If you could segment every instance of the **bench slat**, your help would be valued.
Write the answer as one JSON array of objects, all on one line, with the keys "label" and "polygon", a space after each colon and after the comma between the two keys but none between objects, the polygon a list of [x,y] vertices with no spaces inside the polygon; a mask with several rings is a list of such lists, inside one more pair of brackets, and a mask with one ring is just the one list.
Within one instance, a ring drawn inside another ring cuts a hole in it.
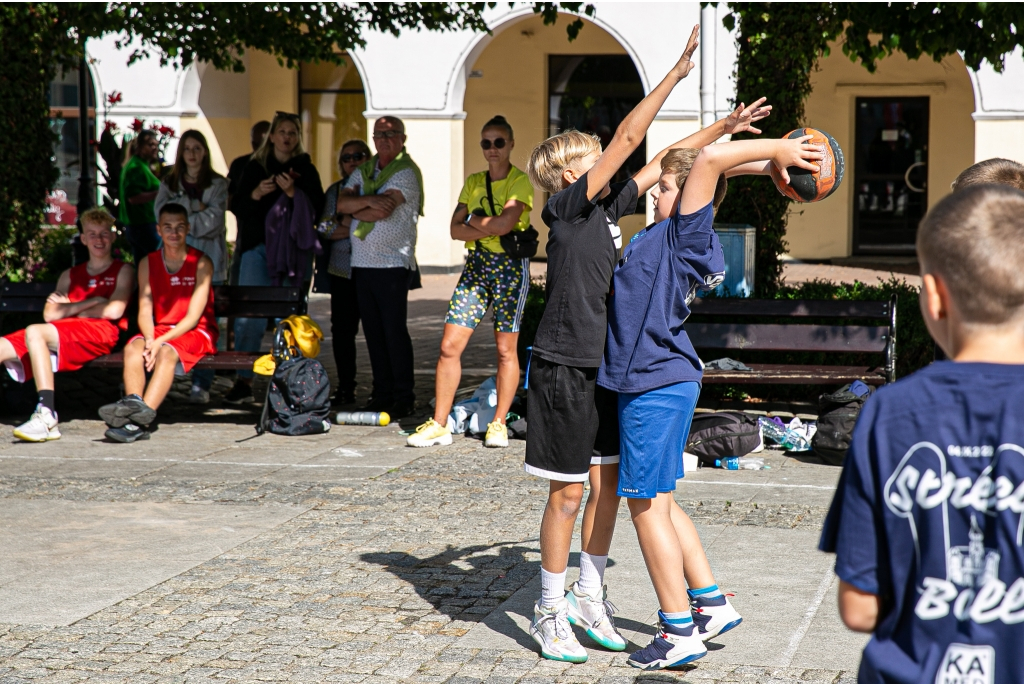
[{"label": "bench slat", "polygon": [[692,314],[699,315],[741,317],[748,316],[830,317],[874,319],[887,319],[889,315],[889,302],[859,301],[855,302],[824,300],[749,300],[728,298],[695,299],[691,306]]},{"label": "bench slat", "polygon": [[822,365],[794,365],[748,364],[752,371],[729,371],[713,369],[705,369],[703,384],[797,384],[830,385],[846,383],[861,380],[870,385],[882,385],[885,381],[884,371],[878,368]]},{"label": "bench slat", "polygon": [[[255,360],[266,354],[262,352],[243,352],[221,351],[214,355],[207,355],[197,363],[196,367],[217,370],[226,370],[251,369]],[[123,368],[123,355],[120,351],[112,354],[99,357],[90,362],[85,366],[96,368]]]},{"label": "bench slat", "polygon": [[716,349],[845,352],[885,352],[888,328],[865,326],[819,326],[807,325],[694,323],[685,325],[686,331],[694,347]]}]

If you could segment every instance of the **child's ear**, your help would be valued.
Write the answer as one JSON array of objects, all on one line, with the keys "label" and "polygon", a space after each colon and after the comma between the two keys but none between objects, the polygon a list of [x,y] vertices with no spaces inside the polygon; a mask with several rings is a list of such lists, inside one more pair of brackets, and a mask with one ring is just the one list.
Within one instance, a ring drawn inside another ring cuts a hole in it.
[{"label": "child's ear", "polygon": [[949,309],[949,291],[940,275],[925,272],[922,276],[921,305],[922,312],[926,319],[938,322],[947,318]]},{"label": "child's ear", "polygon": [[566,185],[570,185],[576,181],[577,181],[579,177],[574,169],[570,165],[563,170],[562,175],[563,180]]}]

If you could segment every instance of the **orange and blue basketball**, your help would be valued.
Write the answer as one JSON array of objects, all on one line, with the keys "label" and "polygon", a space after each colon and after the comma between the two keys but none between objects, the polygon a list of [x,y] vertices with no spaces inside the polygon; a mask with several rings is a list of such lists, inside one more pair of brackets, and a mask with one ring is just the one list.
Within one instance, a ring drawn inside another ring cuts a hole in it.
[{"label": "orange and blue basketball", "polygon": [[821,201],[831,195],[841,184],[845,171],[845,162],[843,152],[837,141],[826,132],[809,127],[797,129],[789,133],[785,138],[794,139],[809,135],[813,136],[807,143],[816,146],[824,155],[823,159],[816,162],[819,168],[817,172],[797,167],[789,167],[787,171],[790,177],[790,184],[785,183],[777,166],[773,163],[770,170],[772,178],[778,190],[787,197],[797,202],[806,203]]}]

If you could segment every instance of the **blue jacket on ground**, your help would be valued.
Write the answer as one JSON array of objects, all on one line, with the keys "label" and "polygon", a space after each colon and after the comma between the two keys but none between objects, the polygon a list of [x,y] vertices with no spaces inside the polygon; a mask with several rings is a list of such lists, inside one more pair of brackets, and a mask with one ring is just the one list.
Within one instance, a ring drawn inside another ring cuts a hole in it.
[{"label": "blue jacket on ground", "polygon": [[710,204],[690,215],[677,214],[637,234],[626,248],[613,277],[612,291],[608,299],[608,331],[604,356],[597,378],[598,385],[622,393],[641,393],[685,381],[701,381],[703,374],[702,365],[683,327],[690,313],[689,306],[699,289],[713,289],[724,279],[725,261],[719,240],[712,227],[714,207]]}]

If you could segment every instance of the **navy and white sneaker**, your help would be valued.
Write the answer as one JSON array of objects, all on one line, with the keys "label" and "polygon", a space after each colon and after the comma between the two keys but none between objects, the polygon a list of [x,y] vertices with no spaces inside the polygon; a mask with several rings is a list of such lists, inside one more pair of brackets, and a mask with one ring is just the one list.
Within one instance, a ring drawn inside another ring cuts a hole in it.
[{"label": "navy and white sneaker", "polygon": [[99,410],[100,417],[110,428],[120,428],[131,422],[139,425],[148,426],[156,419],[156,410],[152,409],[137,395],[129,395],[113,403],[102,406]]},{"label": "navy and white sneaker", "polygon": [[707,641],[740,625],[742,618],[733,607],[725,595],[721,595],[710,599],[697,595],[690,598],[691,608],[691,616],[702,640]]},{"label": "navy and white sneaker", "polygon": [[129,422],[120,427],[112,427],[105,431],[105,436],[109,439],[121,443],[131,443],[137,440],[148,440],[151,436],[150,432],[139,426],[133,423]]},{"label": "navy and white sneaker", "polygon": [[706,655],[707,649],[700,637],[695,624],[689,623],[682,625],[671,624],[663,620],[660,624],[660,631],[646,647],[631,654],[626,662],[631,666],[645,670],[656,670],[679,666],[692,662]]}]

